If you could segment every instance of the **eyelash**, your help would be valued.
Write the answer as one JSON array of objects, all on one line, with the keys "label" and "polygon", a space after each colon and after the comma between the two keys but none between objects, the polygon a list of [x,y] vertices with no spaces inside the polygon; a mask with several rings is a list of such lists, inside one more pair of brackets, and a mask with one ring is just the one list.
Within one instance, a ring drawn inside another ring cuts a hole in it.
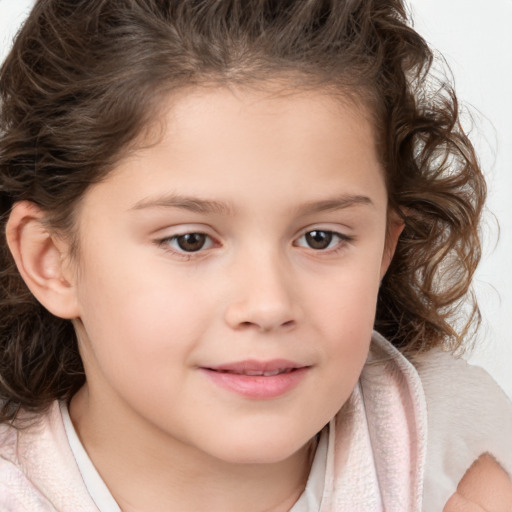
[{"label": "eyelash", "polygon": [[[175,243],[178,244],[179,239],[194,235],[198,236],[205,237],[205,240],[209,240],[211,246],[214,246],[215,242],[211,236],[205,233],[192,231],[185,233],[181,234],[163,238],[156,241],[157,245],[162,248],[166,251],[172,253],[172,254],[187,260],[191,259],[193,257],[198,257],[205,250],[203,244],[199,249],[195,251],[187,251],[181,248],[177,247],[173,247],[171,244]],[[207,247],[208,250],[211,247]]]},{"label": "eyelash", "polygon": [[[325,235],[329,238],[329,243],[327,247],[323,248],[318,248],[316,249],[310,246],[307,248],[312,249],[316,252],[334,253],[338,252],[344,248],[346,243],[349,243],[353,241],[353,237],[340,233],[331,230],[317,229],[310,229],[298,238],[296,243],[293,245],[298,245],[298,241],[314,233],[321,233]],[[332,241],[337,240],[335,247],[329,247]]]},{"label": "eyelash", "polygon": [[[199,257],[204,251],[213,247],[216,243],[211,236],[205,233],[192,231],[190,232],[163,238],[156,241],[157,245],[166,251],[188,260],[194,257]],[[306,247],[298,244],[298,241],[314,233],[326,235],[329,239],[328,247],[316,249],[310,246],[305,248],[311,249],[316,252],[323,253],[335,254],[344,249],[346,244],[353,241],[354,237],[330,230],[318,229],[310,229],[302,234],[294,243],[294,246]],[[209,246],[205,248],[203,243],[196,251],[187,251],[182,248],[172,246],[173,243],[179,244],[179,240],[193,235],[203,237],[210,241]],[[334,247],[329,247],[334,240],[338,240]]]}]

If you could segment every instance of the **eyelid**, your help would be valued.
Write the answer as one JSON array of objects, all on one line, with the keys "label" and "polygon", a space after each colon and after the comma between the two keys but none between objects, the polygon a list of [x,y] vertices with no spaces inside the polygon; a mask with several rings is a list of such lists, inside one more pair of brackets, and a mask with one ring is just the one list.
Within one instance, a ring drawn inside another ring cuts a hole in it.
[{"label": "eyelid", "polygon": [[[166,252],[183,259],[189,260],[195,258],[205,257],[211,249],[222,245],[217,236],[210,234],[211,230],[208,226],[202,225],[182,225],[174,227],[175,232],[171,232],[172,226],[158,231],[163,232],[161,236],[156,236],[153,243]],[[354,235],[349,235],[340,230],[339,226],[313,225],[307,227],[300,231],[298,236],[293,239],[292,245],[296,247],[300,247],[315,253],[328,254],[335,254],[344,249],[347,245],[355,240]],[[314,231],[318,231],[332,234],[338,240],[334,247],[316,248],[298,243],[301,238]],[[191,234],[197,234],[204,235],[209,242],[207,247],[202,247],[195,251],[187,251],[171,245],[171,241],[175,241],[179,238]]]},{"label": "eyelid", "polygon": [[[154,242],[156,245],[166,252],[187,260],[203,256],[205,252],[214,247],[220,245],[220,243],[215,236],[209,233],[210,230],[205,226],[189,225],[184,226],[180,225],[178,230],[177,226],[175,232],[170,232],[171,228],[168,228],[161,230],[162,234],[161,236],[156,235]],[[210,242],[206,248],[201,248],[196,251],[186,251],[177,247],[173,247],[170,242],[190,234],[204,235]]]},{"label": "eyelid", "polygon": [[[354,241],[355,237],[339,231],[335,227],[315,226],[311,226],[301,231],[300,235],[295,238],[293,245],[298,247],[302,247],[310,250],[316,253],[322,253],[326,254],[336,252],[344,248],[346,244]],[[328,248],[322,249],[316,249],[312,247],[308,247],[307,245],[299,245],[298,241],[309,233],[313,232],[316,231],[330,233],[339,240],[335,247]]]},{"label": "eyelid", "polygon": [[329,232],[339,236],[339,237],[348,240],[352,240],[356,238],[353,234],[347,234],[353,230],[348,226],[341,226],[340,224],[322,223],[309,225],[299,230],[296,238],[303,236],[308,233],[314,231],[320,231]]}]

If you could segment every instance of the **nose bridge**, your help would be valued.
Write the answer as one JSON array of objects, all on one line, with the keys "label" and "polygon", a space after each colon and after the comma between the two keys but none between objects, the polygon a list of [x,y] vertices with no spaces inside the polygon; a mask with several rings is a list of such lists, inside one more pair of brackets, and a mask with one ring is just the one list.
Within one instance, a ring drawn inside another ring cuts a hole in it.
[{"label": "nose bridge", "polygon": [[277,249],[260,247],[257,251],[251,251],[240,256],[239,260],[235,266],[233,277],[233,295],[226,312],[226,321],[235,328],[252,326],[261,330],[272,330],[285,326],[290,326],[296,322],[297,311],[293,289],[285,254]]}]

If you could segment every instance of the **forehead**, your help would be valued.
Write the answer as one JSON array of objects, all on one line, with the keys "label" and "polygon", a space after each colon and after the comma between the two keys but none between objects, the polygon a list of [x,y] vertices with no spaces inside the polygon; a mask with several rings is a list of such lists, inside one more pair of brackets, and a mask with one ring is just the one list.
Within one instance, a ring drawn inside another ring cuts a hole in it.
[{"label": "forehead", "polygon": [[315,185],[319,196],[325,196],[330,188],[343,189],[344,176],[350,190],[337,190],[355,195],[366,195],[366,190],[382,183],[382,171],[377,154],[373,124],[368,110],[348,98],[332,95],[322,91],[296,91],[284,88],[249,89],[219,87],[189,90],[170,96],[160,103],[157,116],[140,147],[122,159],[106,181],[116,180],[117,197],[124,189],[134,205],[144,200],[144,194],[153,196],[156,192],[207,196],[214,193],[216,199],[229,201],[246,195],[256,200],[263,200],[264,196],[281,196],[280,202],[302,198],[305,202],[325,199],[315,197],[311,185]]},{"label": "forehead", "polygon": [[155,125],[158,133],[176,138],[185,139],[187,135],[201,137],[203,141],[209,140],[213,143],[227,143],[226,134],[232,139],[233,133],[226,133],[234,127],[244,128],[239,133],[239,139],[255,140],[259,135],[270,132],[282,136],[288,134],[294,138],[302,137],[312,144],[328,132],[335,134],[350,131],[352,135],[361,134],[369,148],[375,149],[375,140],[373,116],[369,108],[362,99],[353,94],[348,95],[332,89],[322,88],[311,89],[293,88],[280,82],[267,82],[249,87],[233,86],[208,86],[200,88],[187,89],[166,98],[160,103]]}]

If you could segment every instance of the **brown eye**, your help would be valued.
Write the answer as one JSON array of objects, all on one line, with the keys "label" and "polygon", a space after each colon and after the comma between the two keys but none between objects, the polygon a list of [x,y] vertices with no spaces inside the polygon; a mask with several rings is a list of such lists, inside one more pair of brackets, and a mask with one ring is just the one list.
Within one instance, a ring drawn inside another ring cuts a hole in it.
[{"label": "brown eye", "polygon": [[320,250],[327,249],[330,245],[332,241],[334,236],[333,232],[327,231],[315,230],[309,232],[305,234],[305,240],[307,244],[310,248]]},{"label": "brown eye", "polygon": [[175,237],[176,243],[179,248],[180,249],[185,252],[195,252],[201,250],[205,245],[208,237],[204,234],[200,233],[187,233],[189,234],[182,235]]}]

